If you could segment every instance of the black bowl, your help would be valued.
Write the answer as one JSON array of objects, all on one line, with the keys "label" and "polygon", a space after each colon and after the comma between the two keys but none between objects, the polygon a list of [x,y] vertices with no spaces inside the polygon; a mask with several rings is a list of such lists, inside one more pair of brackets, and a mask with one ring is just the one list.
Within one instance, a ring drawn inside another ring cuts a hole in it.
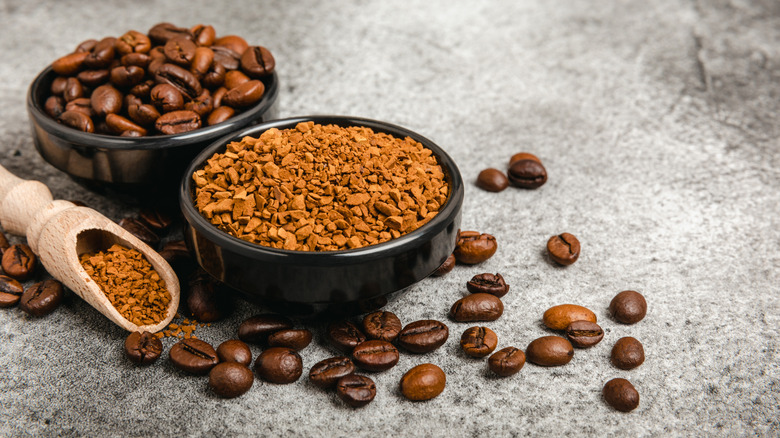
[{"label": "black bowl", "polygon": [[140,137],[122,137],[83,132],[61,124],[45,113],[44,106],[52,82],[57,75],[49,66],[35,78],[28,91],[27,105],[33,136],[37,150],[46,161],[92,190],[119,195],[128,200],[140,200],[145,202],[164,201],[175,201],[183,172],[195,155],[219,138],[243,128],[276,118],[278,114],[277,101],[279,86],[276,73],[264,78],[265,93],[257,104],[222,123],[181,134]]},{"label": "black bowl", "polygon": [[[307,116],[271,121],[222,138],[201,152],[186,170],[179,192],[180,207],[188,224],[184,238],[202,268],[216,278],[242,293],[245,297],[282,313],[305,317],[357,314],[382,307],[392,297],[432,273],[453,251],[460,222],[464,191],[462,179],[456,164],[440,147],[424,137],[401,127],[378,121],[344,116]],[[247,136],[257,137],[269,128],[288,129],[306,121],[343,126],[363,126],[401,138],[410,137],[434,152],[443,168],[450,187],[449,197],[436,216],[419,229],[390,241],[357,249],[321,252],[290,251],[261,246],[234,237],[216,228],[198,212],[194,205],[191,175],[203,166],[205,161],[215,153],[224,151],[227,144]]]}]

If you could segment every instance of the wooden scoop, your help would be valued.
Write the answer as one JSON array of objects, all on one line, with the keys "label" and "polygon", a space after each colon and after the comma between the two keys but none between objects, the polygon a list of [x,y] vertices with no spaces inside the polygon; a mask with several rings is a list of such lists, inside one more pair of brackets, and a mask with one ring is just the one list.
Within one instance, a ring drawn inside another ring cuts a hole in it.
[{"label": "wooden scoop", "polygon": [[[175,315],[180,300],[180,288],[177,276],[167,262],[155,251],[126,230],[96,211],[86,207],[80,207],[68,201],[53,200],[49,188],[37,181],[19,179],[0,165],[0,223],[5,230],[16,235],[25,236],[30,247],[50,274],[119,326],[129,331],[148,331],[153,333],[165,328]],[[166,317],[156,325],[137,325],[124,318],[111,303],[97,283],[93,281],[80,264],[79,255],[90,253],[107,250],[113,243],[137,250],[144,255],[165,282],[171,297]]]}]

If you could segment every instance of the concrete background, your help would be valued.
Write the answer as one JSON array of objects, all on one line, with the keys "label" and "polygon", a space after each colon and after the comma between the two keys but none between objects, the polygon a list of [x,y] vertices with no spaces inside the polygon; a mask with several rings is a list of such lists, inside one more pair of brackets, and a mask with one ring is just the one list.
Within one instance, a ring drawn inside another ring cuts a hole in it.
[{"label": "concrete background", "polygon": [[[403,436],[645,436],[780,435],[779,341],[780,313],[780,166],[778,108],[780,89],[780,3],[773,1],[541,1],[457,2],[436,0],[380,2],[358,1],[168,1],[102,2],[1,0],[0,9],[0,163],[21,177],[45,182],[56,198],[79,199],[116,220],[137,213],[134,208],[86,190],[44,162],[35,151],[27,122],[24,93],[37,72],[84,40],[149,28],[162,20],[183,26],[211,23],[219,34],[237,34],[273,50],[282,82],[280,115],[347,114],[383,120],[405,126],[433,140],[455,158],[467,183],[462,228],[492,233],[500,242],[496,256],[479,266],[460,267],[444,278],[424,280],[386,307],[407,322],[423,318],[445,319],[450,305],[465,293],[464,283],[478,272],[501,272],[511,285],[503,318],[487,325],[497,332],[500,346],[524,347],[534,338],[548,334],[539,321],[545,308],[570,301],[594,309],[607,333],[603,342],[561,368],[547,369],[528,364],[517,376],[501,380],[486,373],[486,361],[470,359],[459,352],[458,338],[470,324],[448,322],[452,334],[443,348],[425,356],[403,355],[395,369],[372,375],[379,389],[375,401],[359,411],[345,407],[333,394],[320,391],[305,378],[283,387],[258,381],[247,395],[224,401],[209,393],[206,378],[184,376],[164,358],[149,368],[135,368],[121,355],[125,333],[71,293],[55,313],[36,320],[15,308],[0,313],[0,436],[228,436],[235,435],[334,436],[388,434]],[[510,155],[521,150],[537,154],[547,166],[549,183],[535,191],[482,192],[472,183],[483,167],[503,168]],[[445,393],[428,403],[410,403],[396,389],[403,372],[422,361],[439,364],[449,376]],[[610,299],[624,288],[642,291],[650,305],[646,319],[633,326],[618,325],[605,312]],[[629,378],[641,394],[640,408],[626,415],[612,410],[601,399],[602,384],[614,377]],[[577,235],[583,247],[581,260],[566,269],[553,266],[543,253],[548,236],[565,231]],[[640,368],[624,372],[609,365],[611,345],[621,336],[634,336],[644,343],[647,360]],[[262,309],[245,304],[228,319],[196,333],[215,345],[233,336],[240,321]],[[305,369],[333,353],[323,342],[319,326],[316,341],[302,353]]]}]

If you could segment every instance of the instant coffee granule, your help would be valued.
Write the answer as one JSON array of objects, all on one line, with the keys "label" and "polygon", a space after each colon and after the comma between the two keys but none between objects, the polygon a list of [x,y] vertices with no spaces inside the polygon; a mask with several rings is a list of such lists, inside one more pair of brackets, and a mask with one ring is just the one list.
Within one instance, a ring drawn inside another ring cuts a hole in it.
[{"label": "instant coffee granule", "polygon": [[123,317],[137,325],[148,325],[157,324],[165,318],[171,298],[164,281],[139,251],[115,244],[107,250],[91,254],[84,254],[80,256],[81,265],[87,273],[99,286],[111,303]]},{"label": "instant coffee granule", "polygon": [[212,155],[203,168],[192,175],[195,187],[195,206],[203,216],[220,229],[238,238],[264,246],[301,251],[329,251],[356,248],[388,241],[419,228],[434,217],[447,200],[449,189],[444,172],[431,150],[411,138],[402,139],[364,127],[344,127],[303,122],[294,129],[268,129],[259,138],[245,137],[240,141],[228,144],[225,152]]},{"label": "instant coffee granule", "polygon": [[[164,329],[154,334],[155,337],[159,339],[171,337],[181,339],[197,338],[194,332],[199,327],[210,327],[212,323],[200,323],[192,318],[192,320],[185,318],[180,322],[172,322]],[[177,313],[174,318],[174,320],[180,319],[181,315]]]}]

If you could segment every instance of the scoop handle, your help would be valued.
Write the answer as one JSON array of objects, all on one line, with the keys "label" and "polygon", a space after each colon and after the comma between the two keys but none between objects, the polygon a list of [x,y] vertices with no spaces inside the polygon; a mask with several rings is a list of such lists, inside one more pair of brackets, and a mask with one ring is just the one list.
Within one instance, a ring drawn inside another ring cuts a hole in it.
[{"label": "scoop handle", "polygon": [[30,240],[36,240],[37,236],[27,236],[27,230],[32,223],[38,213],[45,209],[54,200],[47,186],[39,181],[25,180],[13,175],[0,164],[0,224],[7,231],[15,235],[26,236]]}]

